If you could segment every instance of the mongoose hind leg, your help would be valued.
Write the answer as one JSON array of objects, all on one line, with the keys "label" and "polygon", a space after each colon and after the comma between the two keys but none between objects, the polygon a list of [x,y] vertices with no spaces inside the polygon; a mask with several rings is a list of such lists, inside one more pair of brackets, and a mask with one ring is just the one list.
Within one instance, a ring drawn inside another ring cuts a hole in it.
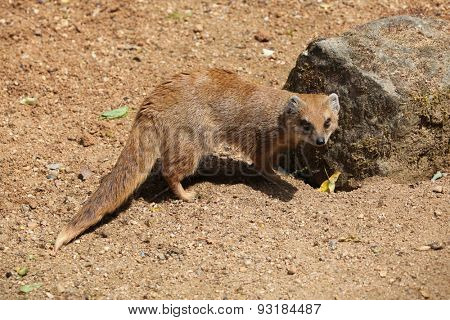
[{"label": "mongoose hind leg", "polygon": [[196,169],[200,155],[192,149],[188,148],[184,148],[179,150],[180,156],[175,156],[169,157],[163,161],[163,169],[162,174],[167,182],[170,188],[177,197],[183,200],[188,202],[192,202],[196,197],[196,192],[192,191],[186,191],[181,184],[181,181],[186,177],[193,174]]},{"label": "mongoose hind leg", "polygon": [[181,182],[177,180],[179,179],[174,179],[174,177],[168,177],[166,176],[165,178],[170,188],[176,196],[182,200],[189,202],[190,202],[194,201],[197,195],[196,192],[192,191],[186,191],[181,184]]}]

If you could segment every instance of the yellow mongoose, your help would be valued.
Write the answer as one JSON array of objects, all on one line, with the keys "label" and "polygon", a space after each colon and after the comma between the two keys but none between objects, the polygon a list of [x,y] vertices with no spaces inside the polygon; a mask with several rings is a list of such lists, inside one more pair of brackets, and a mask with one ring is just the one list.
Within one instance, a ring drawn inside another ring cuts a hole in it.
[{"label": "yellow mongoose", "polygon": [[219,143],[226,143],[234,146],[253,160],[255,168],[264,175],[275,178],[276,174],[272,168],[272,159],[283,149],[296,145],[302,141],[315,145],[324,145],[337,127],[339,107],[338,95],[306,94],[296,94],[283,90],[251,84],[232,72],[217,69],[187,73],[182,73],[159,85],[144,101],[136,117],[127,142],[112,171],[104,177],[98,188],[66,227],[60,232],[55,243],[55,251],[98,222],[107,214],[112,212],[120,206],[147,177],[157,159],[161,157],[162,173],[172,191],[180,198],[187,201],[193,200],[195,196],[194,192],[184,190],[180,182],[185,177],[194,173],[201,156],[211,152]]}]

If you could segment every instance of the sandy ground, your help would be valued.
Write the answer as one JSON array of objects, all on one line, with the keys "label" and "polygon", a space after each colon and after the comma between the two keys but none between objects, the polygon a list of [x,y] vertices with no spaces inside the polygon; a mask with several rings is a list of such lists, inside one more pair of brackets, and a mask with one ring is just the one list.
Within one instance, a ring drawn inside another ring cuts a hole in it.
[{"label": "sandy ground", "polygon": [[[213,66],[230,69],[257,83],[281,87],[299,54],[313,38],[338,34],[356,25],[384,16],[410,12],[448,18],[446,1],[167,1],[25,1],[5,0],[0,3],[0,266],[0,299],[410,299],[450,299],[449,223],[450,177],[407,185],[376,177],[362,182],[360,189],[330,195],[320,193],[301,181],[285,176],[285,186],[275,186],[260,178],[220,173],[212,177],[187,179],[186,184],[202,196],[192,204],[175,200],[159,177],[150,178],[121,210],[53,256],[51,251],[56,235],[98,185],[99,179],[111,169],[124,143],[133,118],[144,96],[165,77],[184,70]],[[100,112],[125,105],[131,108],[127,118],[110,121],[100,120]],[[24,95],[37,97],[37,105],[23,105],[18,102]],[[83,181],[78,176],[84,166],[94,174]],[[41,284],[29,293],[20,292],[21,285]],[[275,50],[273,57],[267,58],[261,54],[263,48]],[[17,275],[17,267],[29,269],[24,277]],[[48,165],[60,163],[60,169],[50,173]],[[267,39],[268,43],[255,40],[255,34]],[[223,164],[234,165],[230,159]]]}]

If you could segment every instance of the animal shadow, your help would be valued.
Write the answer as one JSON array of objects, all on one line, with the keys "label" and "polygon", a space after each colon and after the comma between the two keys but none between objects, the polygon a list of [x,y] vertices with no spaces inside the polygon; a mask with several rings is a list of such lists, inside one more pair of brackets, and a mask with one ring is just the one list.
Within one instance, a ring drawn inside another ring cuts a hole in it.
[{"label": "animal shadow", "polygon": [[[220,157],[213,154],[202,159],[196,172],[193,176],[187,178],[182,182],[183,186],[187,188],[192,186],[199,182],[208,182],[219,185],[228,184],[226,185],[244,184],[271,197],[276,198],[284,202],[290,201],[298,189],[288,182],[280,178],[273,180],[261,175],[250,165],[243,161],[237,160],[227,157]],[[149,177],[136,194],[137,198],[141,197],[148,202],[162,202],[175,197],[168,188],[164,179],[161,174],[161,163],[158,161]]]},{"label": "animal shadow", "polygon": [[[211,155],[202,160],[195,175],[184,180],[182,184],[186,187],[192,186],[199,182],[209,182],[217,185],[222,184],[232,185],[237,184],[244,184],[254,189],[285,202],[291,200],[298,188],[285,181],[280,178],[275,181],[269,180],[258,173],[254,170],[253,166],[245,162],[228,158]],[[129,199],[112,213],[104,217],[100,223],[90,227],[83,234],[94,232],[100,227],[116,219],[120,213],[124,211],[130,207],[133,198],[142,198],[146,201],[159,203],[165,201],[176,198],[170,190],[161,174],[161,164],[158,160],[145,183],[135,192],[134,196]]]}]

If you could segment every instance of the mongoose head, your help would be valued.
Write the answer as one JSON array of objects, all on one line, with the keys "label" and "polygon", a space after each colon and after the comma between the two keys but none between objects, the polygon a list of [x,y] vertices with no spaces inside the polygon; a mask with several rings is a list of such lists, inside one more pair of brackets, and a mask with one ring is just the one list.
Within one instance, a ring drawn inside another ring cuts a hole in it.
[{"label": "mongoose head", "polygon": [[334,93],[329,95],[317,94],[313,94],[291,95],[285,108],[289,133],[290,136],[294,135],[296,141],[304,141],[315,146],[322,146],[326,144],[329,138],[338,126],[338,117],[340,106],[338,96]]}]

